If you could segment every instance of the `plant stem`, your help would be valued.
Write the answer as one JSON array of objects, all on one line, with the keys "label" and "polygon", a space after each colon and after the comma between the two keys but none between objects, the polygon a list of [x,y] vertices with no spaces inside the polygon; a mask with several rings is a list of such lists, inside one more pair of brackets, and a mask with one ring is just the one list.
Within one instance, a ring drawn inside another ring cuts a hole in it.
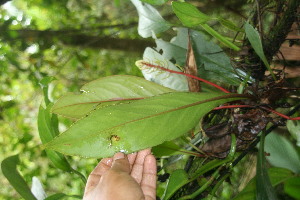
[{"label": "plant stem", "polygon": [[84,184],[86,184],[87,180],[85,176],[78,171],[73,169],[72,171],[75,175],[76,174],[80,177]]},{"label": "plant stem", "polygon": [[207,189],[208,186],[219,176],[219,172],[222,166],[220,166],[213,174],[205,184],[196,191],[193,193],[189,195],[184,196],[178,199],[181,200],[188,199],[192,199],[196,197],[200,194],[206,189]]}]

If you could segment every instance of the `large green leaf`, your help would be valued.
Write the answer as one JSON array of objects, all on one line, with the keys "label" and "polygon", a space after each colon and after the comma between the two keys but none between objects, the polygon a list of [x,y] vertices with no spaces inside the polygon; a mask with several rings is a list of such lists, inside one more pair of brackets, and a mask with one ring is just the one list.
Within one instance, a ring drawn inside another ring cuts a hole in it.
[{"label": "large green leaf", "polygon": [[156,9],[150,5],[146,4],[144,4],[138,0],[131,0],[131,1],[137,9],[139,17],[138,30],[139,35],[145,38],[150,37],[152,36],[153,32],[156,34],[167,30],[172,26],[166,21],[165,21]]},{"label": "large green leaf", "polygon": [[255,52],[260,58],[263,62],[271,74],[274,79],[276,80],[276,78],[270,66],[264,53],[262,44],[260,36],[257,30],[254,29],[249,23],[245,23],[245,32],[248,39]]},{"label": "large green leaf", "polygon": [[[268,170],[268,174],[270,178],[271,183],[273,187],[277,186],[277,185],[286,181],[295,176],[290,170],[282,168],[269,168]],[[256,177],[250,180],[250,181],[246,186],[233,200],[255,200],[256,188]]]},{"label": "large green leaf", "polygon": [[267,171],[265,155],[264,148],[265,133],[263,132],[262,132],[259,149],[257,161],[257,168],[256,172],[257,176],[256,183],[256,199],[259,200],[274,200],[278,199],[276,195],[275,191],[272,185]]},{"label": "large green leaf", "polygon": [[246,96],[234,94],[225,95],[218,93],[185,93],[178,92],[176,93],[169,93],[147,98],[142,100],[132,102],[128,104],[121,104],[100,108],[90,113],[90,115],[78,121],[67,130],[52,141],[45,145],[46,148],[55,150],[65,154],[74,155],[78,155],[88,157],[107,157],[112,156],[115,152],[122,151],[129,153],[161,144],[165,141],[169,141],[178,137],[184,134],[195,126],[203,116],[215,107],[226,102],[246,98]]},{"label": "large green leaf", "polygon": [[119,102],[116,100],[136,98],[147,97],[164,93],[170,92],[174,91],[164,87],[151,82],[139,77],[122,75],[123,76],[111,76],[103,78],[98,79],[88,83],[81,88],[82,94],[74,94],[70,93],[60,98],[54,105],[52,109],[52,112],[68,117],[77,119],[83,117],[98,106],[102,106],[110,104],[115,104]]},{"label": "large green leaf", "polygon": [[276,167],[280,167],[289,169],[294,172],[296,173],[300,173],[300,159],[296,149],[295,148],[291,142],[283,136],[280,135],[273,132],[267,136],[265,143],[265,151],[271,154],[267,158],[268,162],[272,165]]},{"label": "large green leaf", "polygon": [[207,15],[201,12],[193,5],[188,3],[182,2],[173,1],[172,3],[172,7],[174,12],[184,26],[191,27],[198,26],[196,25],[202,24],[207,22],[212,18]]},{"label": "large green leaf", "polygon": [[[174,12],[184,26],[188,27],[193,28],[197,27],[198,25],[202,27],[205,31],[214,37],[225,45],[234,50],[239,50],[241,49],[231,42],[225,37],[220,34],[212,28],[207,24],[208,21],[213,19],[215,19],[199,11],[194,5],[187,3],[183,2],[179,2],[173,1],[172,3],[172,7]],[[229,21],[223,20],[219,20],[224,23],[224,21],[228,23],[225,25],[229,25]],[[232,28],[232,24],[230,24],[231,26]]]},{"label": "large green leaf", "polygon": [[9,182],[20,195],[26,200],[37,200],[31,192],[30,189],[27,184],[23,178],[19,173],[16,168],[19,162],[19,158],[18,155],[16,155],[7,158],[3,160],[1,164],[1,168],[3,175],[7,178]]}]

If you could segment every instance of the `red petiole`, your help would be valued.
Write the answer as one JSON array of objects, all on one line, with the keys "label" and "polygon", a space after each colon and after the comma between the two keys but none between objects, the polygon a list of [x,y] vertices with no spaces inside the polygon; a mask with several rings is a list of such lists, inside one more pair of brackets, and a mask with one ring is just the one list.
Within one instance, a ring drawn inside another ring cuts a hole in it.
[{"label": "red petiole", "polygon": [[[180,72],[172,70],[156,65],[151,64],[147,62],[142,62],[142,64],[147,66],[150,67],[160,69],[171,73],[180,74],[185,76],[190,77],[208,84],[226,93],[230,93],[229,91],[216,84],[204,79],[198,77],[193,75],[187,74],[183,72]],[[260,106],[260,108],[266,110],[275,114],[279,116],[288,120],[300,120],[300,117],[297,117],[293,118],[276,111],[272,109],[266,107]],[[229,105],[225,106],[221,106],[213,109],[216,110],[232,108],[238,108],[249,107],[253,107],[255,106],[245,105]]]},{"label": "red petiole", "polygon": [[185,76],[190,77],[203,82],[208,84],[226,93],[230,93],[229,91],[216,84],[204,79],[198,77],[193,75],[187,74],[183,72],[180,72],[172,70],[156,65],[151,64],[147,62],[142,62],[142,64],[153,68],[157,68],[171,73],[180,74]]}]

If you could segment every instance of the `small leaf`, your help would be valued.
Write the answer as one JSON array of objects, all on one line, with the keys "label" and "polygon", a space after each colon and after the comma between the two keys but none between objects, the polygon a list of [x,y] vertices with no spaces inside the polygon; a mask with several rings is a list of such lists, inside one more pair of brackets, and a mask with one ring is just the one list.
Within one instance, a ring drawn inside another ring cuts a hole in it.
[{"label": "small leaf", "polygon": [[167,184],[165,192],[162,198],[163,200],[167,200],[171,198],[175,192],[188,182],[188,177],[187,173],[183,170],[181,169],[177,169],[179,170],[176,170],[171,174]]},{"label": "small leaf", "polygon": [[[225,95],[218,93],[185,93],[178,92],[174,93],[169,93],[132,102],[128,104],[121,104],[105,107],[94,111],[88,116],[78,121],[65,132],[60,135],[50,142],[45,145],[45,148],[51,149],[69,155],[78,155],[88,157],[111,157],[115,152],[122,151],[129,153],[150,147],[158,145],[166,141],[172,140],[184,134],[193,128],[205,114],[215,107],[226,102],[246,98],[248,96],[232,94]],[[182,120],[187,118],[190,120]]]},{"label": "small leaf", "polygon": [[273,132],[267,136],[265,143],[265,151],[271,154],[267,158],[268,162],[272,165],[276,167],[280,167],[289,169],[294,172],[296,173],[300,173],[300,161],[299,156],[296,149],[295,149],[293,145],[289,140],[282,136]]},{"label": "small leaf", "polygon": [[[274,187],[286,181],[295,176],[290,170],[282,168],[269,168],[268,171],[269,176],[273,187]],[[256,177],[252,178],[254,179],[251,179],[244,189],[237,195],[232,199],[234,200],[255,200],[256,186]]]},{"label": "small leaf", "polygon": [[37,200],[31,192],[30,189],[27,184],[23,178],[19,173],[16,168],[19,163],[19,159],[18,155],[17,155],[6,158],[2,161],[1,165],[1,169],[3,174],[18,193],[26,200]]},{"label": "small leaf", "polygon": [[174,12],[184,26],[190,27],[194,27],[200,24],[203,24],[209,21],[212,18],[207,15],[201,12],[193,5],[188,3],[182,2],[173,1],[172,3],[172,7]]},{"label": "small leaf", "polygon": [[203,24],[203,26],[201,23],[201,27],[208,33],[214,37],[222,43],[228,47],[236,51],[239,51],[240,49],[240,48],[228,40],[227,39],[227,38],[223,36],[216,31],[207,24]]},{"label": "small leaf", "polygon": [[254,29],[249,23],[245,23],[245,29],[246,35],[249,41],[255,52],[260,58],[263,62],[274,79],[275,81],[276,79],[276,78],[266,58],[264,53],[262,44],[261,39],[257,30]]},{"label": "small leaf", "polygon": [[[44,144],[52,140],[56,135],[51,125],[51,115],[49,109],[50,111],[51,105],[50,103],[46,110],[41,105],[40,107],[38,115],[38,125],[39,135],[42,142]],[[70,165],[66,159],[63,155],[57,152],[55,152],[51,150],[46,150],[47,156],[50,159],[54,166],[62,170],[67,172],[72,171],[72,169]]]},{"label": "small leaf", "polygon": [[126,102],[122,99],[142,98],[165,93],[172,92],[173,90],[161,86],[145,80],[145,79],[133,76],[108,76],[110,77],[101,78],[88,83],[81,88],[82,94],[74,94],[70,93],[60,98],[54,105],[52,109],[52,112],[68,117],[76,119],[80,118],[86,115],[98,107],[105,106],[113,104],[117,104],[119,102]]},{"label": "small leaf", "polygon": [[139,17],[138,30],[139,35],[145,38],[150,37],[152,36],[153,32],[156,34],[167,30],[172,26],[166,21],[165,21],[156,9],[150,5],[146,4],[144,4],[138,0],[131,0],[131,1],[137,9]]},{"label": "small leaf", "polygon": [[218,19],[217,17],[218,22],[225,27],[231,30],[238,32],[244,32],[244,30],[238,27],[232,22],[230,21],[219,17]]},{"label": "small leaf", "polygon": [[274,200],[278,199],[276,195],[275,191],[271,184],[271,183],[267,170],[266,166],[266,162],[264,152],[264,146],[265,134],[266,133],[262,132],[259,149],[257,161],[257,168],[256,175],[257,173],[256,186],[257,190],[256,191],[256,199],[259,200]]},{"label": "small leaf", "polygon": [[174,155],[184,155],[182,154],[189,155],[195,155],[195,152],[186,150],[182,148],[173,142],[171,141],[167,141],[159,145],[152,148],[152,153],[157,157],[169,156]]},{"label": "small leaf", "polygon": [[57,78],[53,77],[49,76],[51,77],[44,77],[39,83],[43,91],[44,99],[46,105],[48,105],[50,102],[48,91],[49,84],[54,80]]},{"label": "small leaf", "polygon": [[140,0],[143,2],[154,5],[162,5],[168,1],[169,0]]},{"label": "small leaf", "polygon": [[[135,65],[140,68],[146,80],[155,82],[156,83],[165,87],[178,91],[188,91],[188,85],[187,80],[185,76],[173,73],[172,73],[158,69],[152,68],[148,66],[141,64],[138,60]],[[144,52],[143,56],[143,60],[148,61],[154,64],[154,65],[158,65],[175,71],[181,71],[181,70],[168,60],[165,60],[158,52],[153,49],[148,47]]]}]

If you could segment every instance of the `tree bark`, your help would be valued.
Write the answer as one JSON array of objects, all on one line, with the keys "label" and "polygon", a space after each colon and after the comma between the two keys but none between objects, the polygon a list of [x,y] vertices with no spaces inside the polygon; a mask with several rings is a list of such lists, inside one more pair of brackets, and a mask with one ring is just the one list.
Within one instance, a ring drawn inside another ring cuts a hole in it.
[{"label": "tree bark", "polygon": [[[64,45],[73,46],[81,48],[85,48],[104,49],[125,51],[142,53],[146,47],[154,47],[156,43],[151,40],[141,39],[118,38],[111,36],[98,36],[79,33],[72,30],[56,30],[58,31],[50,30],[44,30],[20,29],[21,30],[16,30],[0,31],[1,36],[5,41],[10,42],[15,42],[16,39],[29,43],[28,42],[32,43],[37,42],[45,47],[50,46],[57,42],[59,42]],[[16,32],[18,36],[16,38],[12,38],[9,36],[15,34],[6,34],[9,32]]]}]

